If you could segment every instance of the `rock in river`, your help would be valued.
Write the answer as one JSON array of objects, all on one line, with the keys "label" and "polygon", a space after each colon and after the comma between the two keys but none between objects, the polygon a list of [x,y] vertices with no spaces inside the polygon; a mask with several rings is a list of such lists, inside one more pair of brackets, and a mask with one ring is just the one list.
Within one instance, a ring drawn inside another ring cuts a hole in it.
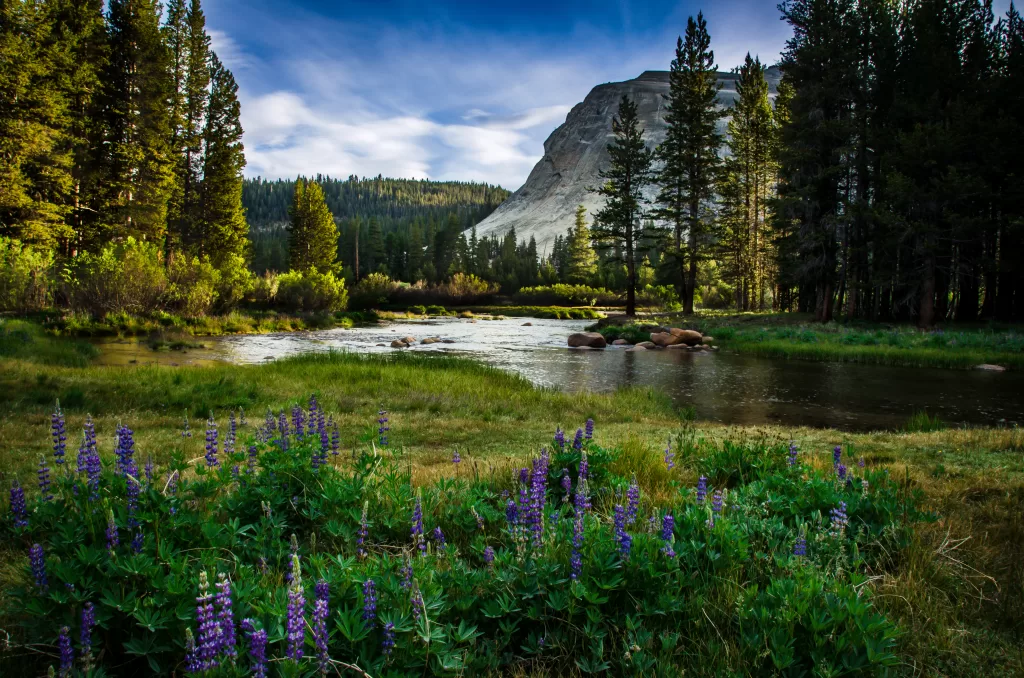
[{"label": "rock in river", "polygon": [[568,347],[575,347],[605,348],[607,344],[606,339],[600,333],[594,332],[582,332],[571,334],[568,338]]},{"label": "rock in river", "polygon": [[671,335],[677,337],[681,342],[691,346],[701,344],[702,340],[702,336],[701,333],[694,330],[681,329],[677,328],[672,328],[670,331]]},{"label": "rock in river", "polygon": [[1006,368],[1003,366],[992,364],[979,364],[973,368],[977,370],[999,372],[1005,372]]},{"label": "rock in river", "polygon": [[683,343],[682,339],[670,333],[653,333],[651,336],[651,342],[660,347],[666,347],[677,344]]},{"label": "rock in river", "polygon": [[612,346],[613,345],[619,346],[630,345],[630,341],[620,338],[616,339],[612,342]]},{"label": "rock in river", "polygon": [[399,340],[393,340],[390,345],[393,348],[408,348],[409,344],[403,341]]},{"label": "rock in river", "polygon": [[429,337],[424,339],[419,343],[426,345],[437,343],[443,341],[438,337]]}]

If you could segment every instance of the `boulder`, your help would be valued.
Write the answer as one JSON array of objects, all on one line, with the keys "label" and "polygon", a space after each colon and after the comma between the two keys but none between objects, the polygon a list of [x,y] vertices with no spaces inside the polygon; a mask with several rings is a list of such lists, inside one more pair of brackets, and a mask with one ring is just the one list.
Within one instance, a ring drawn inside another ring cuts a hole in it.
[{"label": "boulder", "polygon": [[657,348],[657,345],[650,341],[640,342],[635,346],[648,350]]},{"label": "boulder", "polygon": [[665,347],[666,349],[671,350],[690,350],[690,347],[683,343],[679,343],[675,344],[672,344]]},{"label": "boulder", "polygon": [[426,345],[437,343],[443,341],[438,337],[429,337],[424,339],[419,343]]},{"label": "boulder", "polygon": [[402,337],[401,341],[407,344],[413,344],[417,341],[414,337],[410,336],[407,336],[403,338]]},{"label": "boulder", "polygon": [[530,322],[526,322],[521,325],[524,327],[532,327],[532,323]]},{"label": "boulder", "polygon": [[452,344],[456,343],[455,340],[451,339],[444,339],[443,338],[442,343],[448,344]]},{"label": "boulder", "polygon": [[682,339],[670,333],[652,333],[651,340],[656,346],[665,347],[677,344],[682,343]]},{"label": "boulder", "polygon": [[974,367],[974,369],[984,371],[1001,372],[1005,372],[1006,368],[1003,366],[992,364],[979,364]]},{"label": "boulder", "polygon": [[409,344],[403,341],[395,340],[390,343],[391,348],[408,348]]},{"label": "boulder", "polygon": [[630,345],[630,342],[624,339],[620,338],[619,339],[615,339],[612,343],[612,345],[621,346],[626,345]]},{"label": "boulder", "polygon": [[627,352],[642,351],[646,351],[647,349],[645,347],[638,344],[639,345],[635,345],[628,349],[626,349]]},{"label": "boulder", "polygon": [[710,345],[714,342],[714,337],[709,335],[705,335],[703,338],[702,343]]},{"label": "boulder", "polygon": [[600,333],[594,332],[581,332],[569,335],[568,340],[568,347],[575,347],[605,348],[607,344],[606,339]]},{"label": "boulder", "polygon": [[696,331],[676,328],[672,328],[670,331],[671,335],[677,337],[681,342],[691,346],[700,344],[702,341],[702,337],[701,333]]}]

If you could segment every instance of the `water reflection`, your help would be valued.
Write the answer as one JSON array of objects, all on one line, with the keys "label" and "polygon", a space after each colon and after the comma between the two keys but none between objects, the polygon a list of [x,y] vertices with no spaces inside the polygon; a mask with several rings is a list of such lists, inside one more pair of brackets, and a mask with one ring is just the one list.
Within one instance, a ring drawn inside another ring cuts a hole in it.
[{"label": "water reflection", "polygon": [[313,332],[200,339],[205,348],[179,352],[155,352],[134,342],[103,342],[101,361],[110,364],[140,363],[201,364],[213,361],[255,363],[310,351],[344,350],[391,353],[390,341],[408,335],[421,339],[435,335],[452,343],[418,344],[408,351],[465,355],[523,375],[536,384],[571,391],[610,391],[623,386],[652,387],[682,406],[693,406],[701,418],[727,423],[826,426],[850,430],[898,428],[913,412],[924,409],[948,421],[981,424],[1024,422],[1024,375],[1016,372],[996,373],[765,359],[722,352],[711,354],[670,351],[627,352],[617,347],[602,351],[580,351],[565,349],[566,334],[582,329],[589,322],[530,319],[485,320],[437,319]]}]

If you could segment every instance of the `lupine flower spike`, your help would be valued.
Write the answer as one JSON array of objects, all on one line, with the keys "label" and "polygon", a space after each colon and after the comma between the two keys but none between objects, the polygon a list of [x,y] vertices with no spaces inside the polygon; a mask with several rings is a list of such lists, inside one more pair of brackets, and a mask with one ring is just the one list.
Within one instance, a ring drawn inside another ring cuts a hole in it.
[{"label": "lupine flower spike", "polygon": [[703,505],[707,494],[707,478],[703,475],[699,477],[696,493],[696,501],[698,505]]},{"label": "lupine flower spike", "polygon": [[208,468],[220,467],[220,463],[218,459],[218,434],[217,425],[211,412],[207,423],[206,438],[206,464]]},{"label": "lupine flower spike", "polygon": [[676,555],[673,548],[674,542],[674,517],[671,513],[667,513],[662,520],[661,538],[664,543],[662,551],[668,557],[673,559]]},{"label": "lupine flower spike", "polygon": [[675,466],[675,452],[672,451],[672,442],[670,437],[664,452],[664,462],[667,470],[672,471]]},{"label": "lupine flower spike", "polygon": [[70,637],[70,630],[68,626],[63,626],[60,631],[58,638],[58,647],[60,658],[60,662],[58,674],[61,678],[68,678],[72,675],[74,659],[74,653]]},{"label": "lupine flower spike", "polygon": [[626,510],[620,505],[615,505],[614,510],[614,521],[616,541],[618,542],[620,554],[623,560],[628,560],[630,554],[632,539],[626,529]]},{"label": "lupine flower spike", "polygon": [[628,487],[627,494],[626,523],[630,525],[634,523],[638,514],[640,503],[640,489],[635,474],[634,474]]},{"label": "lupine flower spike", "polygon": [[43,547],[37,543],[32,546],[29,551],[29,558],[31,570],[35,584],[40,593],[48,591],[48,583],[45,559],[45,555]]},{"label": "lupine flower spike", "polygon": [[268,669],[267,664],[266,650],[268,639],[267,634],[265,630],[256,630],[252,619],[244,619],[241,626],[244,633],[248,636],[249,642],[250,669],[251,675],[255,678],[266,678]]},{"label": "lupine flower spike", "polygon": [[384,627],[381,647],[382,649],[382,653],[389,658],[395,645],[395,625],[391,622],[387,622]]},{"label": "lupine flower spike", "polygon": [[114,515],[112,510],[108,510],[108,518],[106,532],[106,541],[108,553],[112,557],[116,555],[116,550],[120,544],[118,528],[114,519]]},{"label": "lupine flower spike", "polygon": [[54,462],[59,466],[65,464],[66,444],[66,439],[65,418],[63,412],[61,411],[59,401],[57,401],[55,410],[51,416],[51,433],[53,441]]},{"label": "lupine flower spike", "polygon": [[313,627],[314,643],[316,648],[319,671],[322,676],[326,676],[331,665],[329,654],[329,636],[327,622],[329,615],[329,596],[326,582],[319,582],[316,587],[318,594],[313,606]]},{"label": "lupine flower spike", "polygon": [[589,441],[593,439],[594,427],[594,422],[592,418],[588,418],[585,425],[585,439]]},{"label": "lupine flower spike", "polygon": [[218,666],[222,640],[222,628],[216,617],[214,607],[214,597],[210,592],[208,577],[206,571],[201,571],[199,577],[199,595],[196,599],[197,643],[197,654],[201,670],[207,671]]},{"label": "lupine flower spike", "polygon": [[460,454],[457,448],[455,448],[452,459],[452,463],[457,467],[461,463],[462,459]]},{"label": "lupine flower spike", "polygon": [[16,480],[14,480],[10,490],[10,508],[15,529],[16,528],[23,528],[28,526],[28,516],[25,499],[24,490]]},{"label": "lupine flower spike", "polygon": [[220,627],[220,650],[226,655],[232,658],[237,657],[235,630],[231,593],[231,584],[225,573],[218,573],[217,591],[215,598],[218,620]]},{"label": "lupine flower spike", "polygon": [[584,434],[583,430],[578,428],[575,434],[573,444],[573,449],[576,451],[581,451],[583,446]]},{"label": "lupine flower spike", "polygon": [[841,500],[837,507],[832,509],[830,513],[831,527],[832,533],[837,536],[842,536],[848,524],[848,518],[846,512],[847,504]]},{"label": "lupine flower spike", "polygon": [[51,485],[50,476],[50,470],[45,456],[41,455],[37,472],[40,497],[43,501],[50,501],[54,498],[50,490]]},{"label": "lupine flower spike", "polygon": [[790,443],[788,455],[788,463],[789,467],[795,467],[798,462],[798,449],[795,441]]},{"label": "lupine flower spike", "polygon": [[375,581],[372,579],[367,579],[363,585],[363,593],[364,609],[362,617],[367,627],[374,627],[377,614],[377,599]]},{"label": "lupine flower spike", "polygon": [[388,412],[382,409],[378,413],[378,444],[382,447],[388,447],[388,433],[390,429],[389,425]]},{"label": "lupine flower spike", "polygon": [[366,558],[367,554],[365,544],[368,534],[368,501],[364,501],[357,541],[357,554],[360,559]]},{"label": "lupine flower spike", "polygon": [[839,466],[841,461],[842,450],[841,446],[838,445],[834,447],[833,454],[833,463],[835,467]]},{"label": "lupine flower spike", "polygon": [[88,674],[91,670],[93,658],[92,653],[92,630],[96,622],[94,605],[90,602],[86,602],[83,608],[81,619],[80,642],[80,650],[84,673]]},{"label": "lupine flower spike", "polygon": [[296,662],[301,662],[304,653],[305,631],[304,619],[305,607],[305,601],[301,576],[301,567],[298,555],[292,555],[292,575],[288,593],[287,622],[287,657]]},{"label": "lupine flower spike", "polygon": [[801,534],[796,540],[794,544],[793,555],[798,558],[802,558],[806,556],[807,548],[807,542],[802,532]]},{"label": "lupine flower spike", "polygon": [[421,555],[425,555],[426,551],[426,545],[424,535],[422,504],[420,495],[418,494],[415,501],[414,509],[412,518],[411,533],[414,548],[418,548]]}]

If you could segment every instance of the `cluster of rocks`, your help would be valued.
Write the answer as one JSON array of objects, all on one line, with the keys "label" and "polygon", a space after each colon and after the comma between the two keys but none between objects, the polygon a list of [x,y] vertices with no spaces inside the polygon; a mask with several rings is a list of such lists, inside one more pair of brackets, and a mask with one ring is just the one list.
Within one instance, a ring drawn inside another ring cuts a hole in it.
[{"label": "cluster of rocks", "polygon": [[[390,344],[391,348],[395,348],[399,349],[404,348],[408,348],[418,342],[416,338],[411,336],[407,336],[400,339],[393,340]],[[437,337],[428,337],[419,341],[420,344],[427,345],[438,343],[442,343],[451,344],[456,342],[451,339],[444,339]]]},{"label": "cluster of rocks", "polygon": [[[700,331],[676,328],[667,328],[659,326],[642,326],[640,330],[651,333],[651,340],[638,343],[634,345],[626,339],[617,339],[610,343],[614,346],[629,346],[628,351],[658,350],[663,349],[693,351],[693,352],[718,350],[717,346],[712,345],[714,337],[702,335]],[[597,332],[582,332],[573,334],[568,337],[568,344],[569,348],[586,349],[604,349],[608,344],[604,336]]]}]

